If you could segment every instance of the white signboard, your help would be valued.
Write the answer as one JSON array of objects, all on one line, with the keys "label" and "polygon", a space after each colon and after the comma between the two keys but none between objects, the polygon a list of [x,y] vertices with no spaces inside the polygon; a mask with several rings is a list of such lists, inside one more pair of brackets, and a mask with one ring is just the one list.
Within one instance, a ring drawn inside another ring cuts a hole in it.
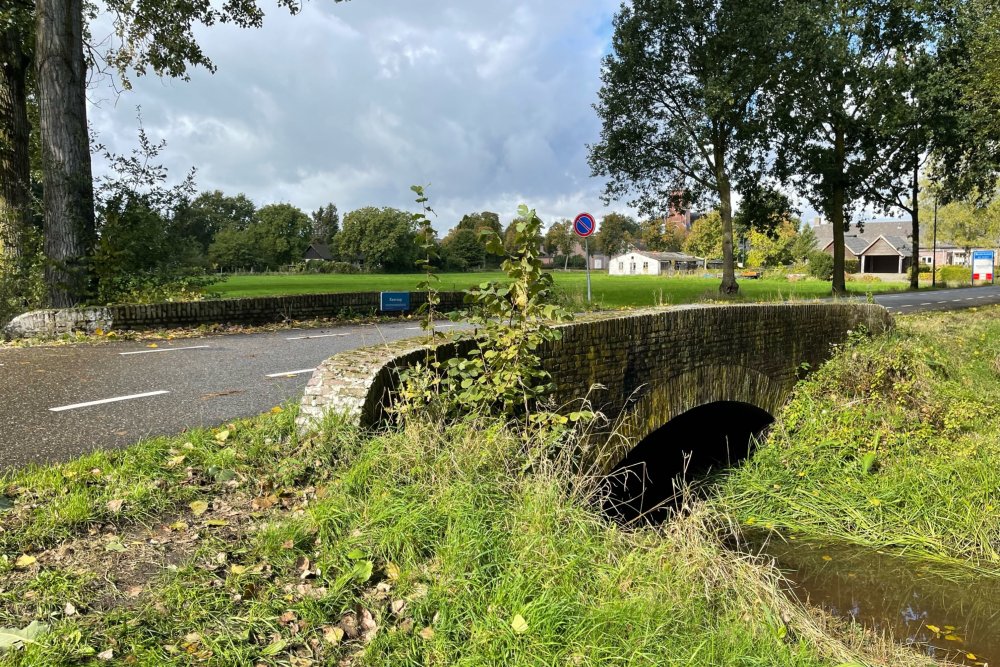
[{"label": "white signboard", "polygon": [[974,282],[979,281],[993,282],[995,269],[995,254],[993,250],[978,250],[973,252],[972,278]]}]

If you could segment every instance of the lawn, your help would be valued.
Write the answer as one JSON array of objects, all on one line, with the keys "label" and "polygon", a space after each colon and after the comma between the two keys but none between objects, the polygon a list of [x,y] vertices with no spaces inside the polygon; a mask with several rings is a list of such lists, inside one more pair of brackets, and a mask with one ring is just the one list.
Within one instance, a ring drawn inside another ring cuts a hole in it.
[{"label": "lawn", "polygon": [[[266,274],[234,276],[208,287],[208,292],[225,298],[355,291],[400,291],[415,290],[418,283],[424,279],[423,274],[382,274],[346,275],[324,274]],[[592,277],[592,291],[595,302],[609,308],[689,303],[717,297],[718,279],[698,277],[612,276],[605,273],[594,273]],[[742,299],[758,301],[781,300],[791,297],[808,299],[828,297],[831,293],[830,283],[816,280],[787,281],[783,280],[744,280],[740,282]],[[500,280],[505,276],[499,272],[441,274],[440,290],[463,290],[485,281]],[[576,298],[582,299],[586,292],[586,274],[582,272],[567,272],[555,271],[554,275],[557,287]],[[872,283],[850,282],[847,289],[859,294],[906,289],[905,283]]]}]

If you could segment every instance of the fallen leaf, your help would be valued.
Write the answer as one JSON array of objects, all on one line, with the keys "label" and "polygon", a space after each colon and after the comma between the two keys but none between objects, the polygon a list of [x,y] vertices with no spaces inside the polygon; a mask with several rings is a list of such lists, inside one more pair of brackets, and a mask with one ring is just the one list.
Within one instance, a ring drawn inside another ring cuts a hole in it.
[{"label": "fallen leaf", "polygon": [[927,629],[934,633],[940,633],[941,629],[937,626],[929,624],[926,624]]},{"label": "fallen leaf", "polygon": [[111,661],[113,658],[113,649],[108,649],[96,655],[97,659],[103,661]]},{"label": "fallen leaf", "polygon": [[142,594],[143,590],[142,586],[136,585],[128,588],[125,592],[126,596],[130,598],[135,598]]},{"label": "fallen leaf", "polygon": [[158,346],[156,343],[152,343],[146,346],[149,348],[158,348]]},{"label": "fallen leaf", "polygon": [[516,634],[522,634],[528,631],[528,625],[526,621],[521,614],[517,614],[512,618],[511,625],[512,628]]},{"label": "fallen leaf", "polygon": [[111,512],[116,514],[120,512],[122,508],[124,501],[123,499],[116,499],[108,501],[107,505],[107,509]]},{"label": "fallen leaf", "polygon": [[31,566],[36,563],[37,559],[33,556],[25,554],[18,557],[15,561],[15,568],[20,569],[25,569]]},{"label": "fallen leaf", "polygon": [[335,626],[327,626],[323,628],[323,636],[325,641],[330,644],[335,646],[340,644],[344,637],[344,631],[342,628]]},{"label": "fallen leaf", "polygon": [[208,503],[199,499],[198,501],[194,501],[189,504],[190,509],[195,517],[199,517],[205,513],[208,509]]},{"label": "fallen leaf", "polygon": [[176,531],[181,532],[187,530],[189,526],[186,522],[178,520],[169,525],[170,529]]},{"label": "fallen leaf", "polygon": [[217,433],[216,433],[214,437],[217,442],[222,443],[227,441],[231,434],[229,430],[223,430]]},{"label": "fallen leaf", "polygon": [[264,496],[254,499],[251,504],[254,509],[259,510],[266,510],[278,503],[278,497],[272,494],[270,495]]},{"label": "fallen leaf", "polygon": [[108,541],[105,545],[105,551],[110,552],[120,553],[126,551],[127,548],[119,539],[115,538]]},{"label": "fallen leaf", "polygon": [[186,459],[186,455],[181,455],[168,458],[166,462],[166,467],[171,468],[178,466],[183,463]]},{"label": "fallen leaf", "polygon": [[399,567],[395,564],[390,562],[386,564],[385,569],[385,573],[387,577],[391,580],[398,580],[400,576],[400,571]]},{"label": "fallen leaf", "polygon": [[434,629],[428,626],[419,631],[419,636],[426,640],[429,640],[433,638],[435,634]]},{"label": "fallen leaf", "polygon": [[240,575],[246,573],[248,568],[246,566],[238,565],[230,565],[230,572],[235,575]]},{"label": "fallen leaf", "polygon": [[279,638],[271,643],[263,649],[261,651],[260,656],[272,657],[275,656],[283,650],[287,644],[287,641]]},{"label": "fallen leaf", "polygon": [[373,640],[377,632],[378,627],[370,611],[366,609],[362,609],[361,614],[360,627],[363,639],[367,643]]},{"label": "fallen leaf", "polygon": [[279,406],[275,406],[269,411],[273,414],[279,414],[285,411]]},{"label": "fallen leaf", "polygon": [[73,616],[77,614],[77,610],[75,606],[71,603],[67,602],[64,608],[64,615],[68,617]]},{"label": "fallen leaf", "polygon": [[14,648],[24,644],[30,644],[35,643],[34,639],[49,629],[49,625],[34,621],[30,624],[22,629],[0,627],[0,650]]},{"label": "fallen leaf", "polygon": [[228,520],[222,519],[210,519],[205,522],[205,526],[218,527],[230,525],[229,524]]}]

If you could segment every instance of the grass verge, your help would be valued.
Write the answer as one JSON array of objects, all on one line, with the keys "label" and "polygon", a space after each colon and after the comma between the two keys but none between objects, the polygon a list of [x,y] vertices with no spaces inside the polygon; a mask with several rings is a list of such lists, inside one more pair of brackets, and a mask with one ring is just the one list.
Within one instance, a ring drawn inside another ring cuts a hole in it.
[{"label": "grass verge", "polygon": [[149,441],[120,452],[94,454],[70,463],[9,474],[0,481],[5,509],[0,512],[0,627],[24,628],[34,621],[42,631],[0,655],[2,665],[74,665],[91,661],[135,665],[784,665],[836,665],[864,656],[870,663],[927,664],[926,660],[854,630],[842,633],[782,598],[773,569],[725,551],[719,538],[728,530],[701,507],[657,530],[625,531],[601,518],[570,486],[563,470],[536,465],[527,473],[525,445],[496,422],[470,421],[447,427],[415,423],[400,431],[370,438],[330,420],[319,433],[297,437],[290,410],[216,429]]}]

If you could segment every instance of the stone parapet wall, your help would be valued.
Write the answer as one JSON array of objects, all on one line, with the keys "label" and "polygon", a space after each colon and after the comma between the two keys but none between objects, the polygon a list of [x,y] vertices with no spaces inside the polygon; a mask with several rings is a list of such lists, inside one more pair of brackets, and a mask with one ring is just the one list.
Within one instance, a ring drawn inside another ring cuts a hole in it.
[{"label": "stone parapet wall", "polygon": [[[555,404],[571,406],[586,396],[594,407],[613,419],[627,412],[631,415],[625,435],[643,437],[682,412],[709,402],[724,400],[747,402],[772,412],[778,409],[801,375],[829,358],[832,348],[860,327],[877,334],[892,328],[892,318],[883,307],[869,304],[750,304],[746,305],[699,305],[601,316],[564,325],[561,339],[547,344],[541,353],[544,365],[556,382]],[[328,412],[337,412],[364,429],[382,422],[398,372],[426,358],[427,346],[408,341],[392,346],[382,346],[338,354],[325,361],[313,375],[305,392],[299,422],[303,430],[318,422]],[[460,353],[453,341],[436,344],[440,358]]]},{"label": "stone parapet wall", "polygon": [[[98,329],[137,330],[219,324],[259,324],[307,319],[379,314],[380,292],[341,293],[231,299],[191,302],[178,302],[136,305],[113,305],[105,307],[31,311],[15,318],[2,330],[7,339],[37,336],[52,336],[79,331],[91,333]],[[461,309],[463,302],[464,292],[442,292],[439,309],[445,311]],[[410,292],[411,313],[426,302],[426,292]]]}]

